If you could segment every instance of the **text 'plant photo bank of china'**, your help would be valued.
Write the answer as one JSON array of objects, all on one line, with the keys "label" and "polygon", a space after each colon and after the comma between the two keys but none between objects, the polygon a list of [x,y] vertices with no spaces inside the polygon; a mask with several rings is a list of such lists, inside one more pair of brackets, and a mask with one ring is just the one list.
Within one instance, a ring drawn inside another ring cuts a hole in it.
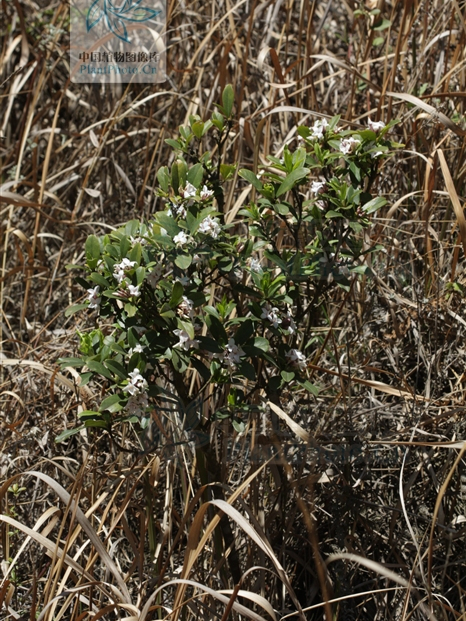
[{"label": "text 'plant photo bank of china'", "polygon": [[166,21],[165,0],[70,0],[70,62],[71,80],[75,83],[154,83],[166,81],[166,48],[165,43]]}]

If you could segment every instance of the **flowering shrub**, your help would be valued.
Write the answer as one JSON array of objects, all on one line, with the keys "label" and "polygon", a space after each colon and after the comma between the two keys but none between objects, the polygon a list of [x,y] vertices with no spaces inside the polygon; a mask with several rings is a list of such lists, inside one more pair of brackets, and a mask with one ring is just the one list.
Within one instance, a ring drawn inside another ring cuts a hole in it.
[{"label": "flowering shrub", "polygon": [[[100,238],[92,235],[86,241],[86,277],[78,280],[88,292],[87,301],[68,310],[72,312],[85,308],[98,313],[100,327],[79,336],[81,357],[61,360],[63,366],[81,367],[81,385],[95,379],[105,381],[105,397],[98,410],[80,413],[83,425],[110,428],[118,422],[130,421],[144,430],[164,399],[174,399],[186,409],[190,403],[203,401],[207,407],[199,407],[193,425],[205,430],[215,419],[230,418],[237,432],[243,430],[248,414],[264,398],[279,401],[284,390],[317,394],[318,390],[309,380],[307,367],[313,348],[311,334],[325,296],[335,285],[348,289],[352,279],[368,272],[363,259],[372,249],[364,249],[360,233],[369,224],[370,216],[386,203],[385,199],[369,193],[381,162],[396,145],[387,138],[390,127],[376,122],[359,131],[341,129],[338,118],[317,120],[312,127],[298,127],[298,147],[285,146],[282,159],[270,156],[270,164],[257,174],[247,169],[238,170],[239,177],[253,186],[257,199],[241,209],[232,223],[225,218],[223,186],[235,176],[236,166],[223,161],[222,154],[231,124],[233,92],[230,86],[223,92],[223,103],[206,123],[192,115],[188,127],[181,127],[178,140],[166,140],[177,154],[171,168],[164,166],[157,172],[161,210],[148,222],[131,221],[121,228]],[[201,148],[208,139],[216,142],[216,157]],[[61,435],[67,438],[76,429]]]}]

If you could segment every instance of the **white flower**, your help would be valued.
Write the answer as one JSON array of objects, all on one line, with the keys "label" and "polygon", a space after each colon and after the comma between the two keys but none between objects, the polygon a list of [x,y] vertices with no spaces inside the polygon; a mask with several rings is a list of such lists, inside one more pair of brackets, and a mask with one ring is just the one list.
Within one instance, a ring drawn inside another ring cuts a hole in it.
[{"label": "white flower", "polygon": [[183,317],[188,317],[192,318],[194,314],[193,306],[193,302],[188,298],[185,296],[183,296],[182,300],[178,307],[177,311],[180,316]]},{"label": "white flower", "polygon": [[223,354],[223,360],[230,368],[234,369],[240,361],[241,357],[246,355],[240,346],[236,345],[234,339],[230,338]]},{"label": "white flower", "polygon": [[119,284],[121,284],[125,278],[126,272],[132,269],[136,265],[136,261],[131,261],[125,257],[120,263],[115,263],[114,268],[114,276]]},{"label": "white flower", "polygon": [[173,240],[177,246],[178,245],[182,246],[185,245],[189,240],[189,238],[184,231],[180,231],[177,235],[174,236]]},{"label": "white flower", "polygon": [[303,353],[296,349],[290,349],[285,355],[289,360],[292,366],[296,367],[301,371],[306,368],[306,358]]},{"label": "white flower", "polygon": [[146,278],[152,288],[156,288],[158,282],[162,276],[164,269],[162,265],[158,265],[154,267],[150,273],[146,275]]},{"label": "white flower", "polygon": [[129,414],[137,416],[143,414],[148,406],[148,398],[146,393],[139,393],[141,394],[136,394],[130,397],[127,403],[126,408]]},{"label": "white flower", "polygon": [[187,351],[192,348],[197,349],[199,348],[199,339],[191,339],[188,333],[184,330],[180,329],[175,329],[174,334],[179,337],[179,342],[173,347],[184,349],[182,350]]},{"label": "white flower", "polygon": [[289,311],[287,311],[287,313],[282,322],[282,329],[286,331],[287,333],[291,335],[295,333],[297,328],[296,324],[294,320]]},{"label": "white flower", "polygon": [[250,258],[249,261],[249,267],[252,272],[255,272],[260,274],[263,273],[263,269],[259,260],[254,258]]},{"label": "white flower", "polygon": [[166,213],[171,217],[178,217],[185,218],[186,216],[186,208],[182,205],[175,202],[171,203],[170,202],[170,206]]},{"label": "white flower", "polygon": [[130,348],[128,352],[128,353],[131,357],[134,353],[142,353],[144,349],[144,347],[139,343],[137,344],[136,344],[134,348]]},{"label": "white flower", "polygon": [[188,198],[191,197],[196,196],[197,191],[195,187],[189,182],[187,182],[185,188],[179,190],[180,195],[184,198]]},{"label": "white flower", "polygon": [[385,127],[385,124],[381,121],[375,122],[370,119],[368,119],[368,123],[369,129],[377,133],[379,131]]},{"label": "white flower", "polygon": [[123,389],[131,395],[137,395],[142,392],[146,390],[148,386],[147,382],[144,378],[140,373],[137,368],[129,373],[129,381],[128,385]]},{"label": "white flower", "polygon": [[340,151],[344,154],[351,154],[360,143],[360,141],[351,136],[349,138],[341,140],[340,145]]},{"label": "white flower", "polygon": [[371,152],[371,157],[374,159],[378,158],[379,156],[383,155],[383,152],[381,151],[377,151],[372,153]]},{"label": "white flower", "polygon": [[137,237],[130,236],[130,240],[132,245],[136,245],[134,244],[139,243],[142,245],[145,245],[146,243],[146,239],[142,238],[144,237],[136,236]]},{"label": "white flower", "polygon": [[87,290],[88,294],[87,300],[89,301],[89,305],[88,307],[92,309],[97,308],[99,308],[101,302],[101,298],[99,295],[100,288],[101,287],[98,286],[94,287]]},{"label": "white flower", "polygon": [[119,263],[121,269],[127,270],[131,269],[136,265],[136,261],[132,261],[125,257],[126,258],[123,258],[120,264]]},{"label": "white flower", "polygon": [[199,232],[209,235],[214,238],[217,238],[221,231],[221,227],[218,219],[208,216],[199,224]]},{"label": "white flower", "polygon": [[202,200],[206,200],[211,196],[214,194],[213,190],[209,190],[206,185],[204,185],[200,193],[200,197]]},{"label": "white flower", "polygon": [[325,202],[321,200],[319,200],[315,202],[316,205],[320,211],[324,211],[326,207]]},{"label": "white flower", "polygon": [[327,186],[325,181],[313,181],[311,185],[311,192],[314,193],[319,194],[323,193],[327,190]]},{"label": "white flower", "polygon": [[322,119],[316,121],[311,129],[312,134],[311,135],[312,138],[315,138],[319,140],[322,139],[328,125],[328,121],[326,119]]},{"label": "white flower", "polygon": [[138,297],[141,295],[140,290],[140,285],[134,286],[130,284],[128,286],[128,291],[131,297]]},{"label": "white flower", "polygon": [[282,322],[278,315],[278,308],[272,307],[267,302],[262,310],[261,318],[269,320],[272,324],[274,328],[277,328]]}]

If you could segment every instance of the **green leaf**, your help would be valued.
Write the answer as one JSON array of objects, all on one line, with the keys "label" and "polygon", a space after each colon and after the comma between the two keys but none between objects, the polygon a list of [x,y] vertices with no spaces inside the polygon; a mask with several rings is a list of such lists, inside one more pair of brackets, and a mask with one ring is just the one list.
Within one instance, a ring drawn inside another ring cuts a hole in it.
[{"label": "green leaf", "polygon": [[127,236],[123,236],[120,240],[120,256],[123,257],[127,256],[128,253],[131,247],[131,245],[130,241]]},{"label": "green leaf", "polygon": [[88,308],[88,304],[81,303],[83,304],[79,304],[73,305],[69,307],[65,310],[65,317],[68,317],[83,309]]},{"label": "green leaf", "polygon": [[381,23],[373,27],[373,30],[377,31],[381,31],[387,29],[391,27],[391,21],[387,19],[383,19]]},{"label": "green leaf", "polygon": [[118,362],[112,359],[107,359],[105,362],[105,366],[111,371],[121,378],[122,380],[127,379],[127,373],[125,368]]},{"label": "green leaf", "polygon": [[88,428],[90,427],[108,429],[109,427],[108,423],[107,421],[99,420],[87,420],[85,423],[85,427]]},{"label": "green leaf", "polygon": [[183,286],[180,281],[176,281],[174,284],[171,297],[170,300],[170,307],[173,308],[177,307],[178,305],[181,301],[183,296],[184,290]]},{"label": "green leaf", "polygon": [[100,250],[100,242],[98,237],[94,235],[90,235],[87,239],[85,245],[85,252],[87,261],[94,259],[99,259],[101,251]]},{"label": "green leaf", "polygon": [[238,373],[242,375],[247,379],[251,381],[255,381],[256,379],[256,375],[255,370],[252,364],[245,360],[242,360],[238,367]]},{"label": "green leaf", "polygon": [[164,166],[162,166],[157,172],[157,177],[159,184],[161,188],[164,192],[168,192],[170,183],[170,179],[168,167]]},{"label": "green leaf", "polygon": [[[137,285],[142,285],[143,282],[145,277],[146,271],[144,267],[140,266],[141,267],[136,268],[135,274],[136,278],[136,281]],[[136,245],[140,247],[140,243]]]},{"label": "green leaf", "polygon": [[175,193],[178,193],[178,190],[180,186],[180,183],[179,174],[177,162],[172,163],[171,172],[171,184]]},{"label": "green leaf", "polygon": [[294,170],[289,174],[286,177],[279,187],[276,193],[277,197],[287,192],[293,188],[301,178],[302,179],[310,173],[310,169],[304,168],[299,168]]},{"label": "green leaf", "polygon": [[248,319],[241,324],[234,337],[236,345],[242,345],[253,335],[254,331],[254,326],[252,320]]},{"label": "green leaf", "polygon": [[373,40],[372,45],[375,47],[377,47],[383,44],[385,39],[383,38],[385,37],[378,37]]},{"label": "green leaf", "polygon": [[254,340],[254,346],[264,352],[268,352],[270,345],[268,339],[263,337],[256,337]]},{"label": "green leaf", "polygon": [[175,219],[163,212],[158,212],[155,217],[157,222],[161,227],[165,229],[170,236],[175,236],[182,229],[177,225]]},{"label": "green leaf", "polygon": [[220,319],[220,316],[216,308],[210,305],[206,305],[204,308],[204,312],[210,315],[212,315],[218,319]]},{"label": "green leaf", "polygon": [[185,270],[191,265],[192,261],[192,257],[189,255],[178,255],[175,259],[175,263],[180,269]]},{"label": "green leaf", "polygon": [[[142,248],[140,243],[136,243],[129,253],[128,257],[131,261],[135,261],[138,266],[140,262],[142,254]],[[144,268],[140,267],[136,269],[142,269]],[[138,284],[140,284],[139,281]]]},{"label": "green leaf", "polygon": [[221,322],[213,315],[206,315],[206,322],[211,334],[216,341],[222,343],[227,343],[228,337],[224,328]]},{"label": "green leaf", "polygon": [[104,399],[101,404],[99,410],[102,411],[106,410],[112,413],[119,411],[124,408],[121,403],[121,399],[120,395],[114,394]]},{"label": "green leaf", "polygon": [[233,175],[236,169],[236,165],[234,165],[220,164],[220,174],[223,180],[227,181],[228,180],[233,177]]},{"label": "green leaf", "polygon": [[81,420],[96,419],[101,419],[102,415],[100,412],[85,410],[78,414],[78,418],[83,419]]},{"label": "green leaf", "polygon": [[187,171],[187,167],[186,162],[182,159],[178,159],[174,166],[176,166],[178,170],[178,173],[179,187],[184,188],[186,184]]},{"label": "green leaf", "polygon": [[182,150],[182,146],[180,142],[176,140],[170,139],[165,139],[165,143],[172,147],[173,149],[178,150]]},{"label": "green leaf", "polygon": [[360,168],[356,165],[354,161],[352,161],[349,166],[349,170],[351,171],[358,182],[362,181],[361,180],[361,172]]},{"label": "green leaf", "polygon": [[290,211],[289,207],[285,204],[278,203],[280,204],[275,204],[274,203],[273,208],[275,212],[281,215],[288,215]]},{"label": "green leaf", "polygon": [[212,353],[222,353],[224,348],[221,348],[215,340],[209,337],[205,336],[198,336],[197,338],[199,341],[199,346],[200,350],[205,350]]},{"label": "green leaf", "polygon": [[87,385],[92,378],[93,377],[93,373],[91,372],[88,372],[80,374],[80,386],[84,386]]},{"label": "green leaf", "polygon": [[237,419],[232,419],[232,425],[236,432],[240,433],[244,432],[244,431],[246,427],[244,422]]},{"label": "green leaf", "polygon": [[125,303],[124,307],[126,314],[127,312],[128,317],[133,317],[137,314],[138,308],[137,306],[128,302],[129,303]]},{"label": "green leaf", "polygon": [[247,169],[241,169],[238,174],[241,177],[253,185],[253,187],[260,191],[260,189],[261,191],[263,186],[261,182],[253,172]]},{"label": "green leaf", "polygon": [[295,373],[293,372],[281,371],[280,375],[285,382],[290,382],[294,379],[295,375]]},{"label": "green leaf", "polygon": [[90,274],[89,279],[93,282],[107,289],[110,288],[110,285],[106,279],[100,274],[96,272],[92,272],[94,273]]},{"label": "green leaf", "polygon": [[268,250],[265,250],[264,253],[265,257],[269,260],[276,264],[283,272],[287,272],[288,270],[287,264],[285,262],[279,255],[273,253]]},{"label": "green leaf", "polygon": [[234,93],[232,85],[228,84],[224,89],[222,95],[222,102],[224,111],[226,116],[230,118],[234,101]]},{"label": "green leaf", "polygon": [[87,362],[86,360],[86,365],[91,372],[97,373],[113,381],[113,377],[110,371],[101,363],[97,361],[93,360],[88,360]]},{"label": "green leaf", "polygon": [[367,214],[370,214],[375,212],[385,205],[388,201],[383,197],[376,197],[363,205],[362,208]]},{"label": "green leaf", "polygon": [[187,181],[191,183],[195,188],[199,188],[202,182],[203,176],[203,167],[201,163],[197,163],[188,170],[187,177]]},{"label": "green leaf", "polygon": [[191,127],[193,134],[197,137],[195,138],[201,139],[203,135],[204,131],[204,123],[201,121],[197,121],[191,125]]},{"label": "green leaf", "polygon": [[83,360],[79,358],[70,357],[68,358],[60,358],[58,359],[58,363],[62,369],[70,367],[79,367],[77,368],[84,366],[84,362]]},{"label": "green leaf", "polygon": [[83,430],[85,426],[83,425],[79,425],[81,426],[75,427],[76,428],[66,430],[59,434],[55,439],[55,443],[60,443],[66,440],[70,437],[77,434],[78,433],[82,430]]},{"label": "green leaf", "polygon": [[319,392],[319,388],[307,380],[303,382],[300,382],[300,385],[306,389],[307,391],[316,396],[317,396]]},{"label": "green leaf", "polygon": [[219,259],[218,264],[219,269],[223,272],[228,273],[232,270],[234,264],[234,260],[233,258],[228,256],[224,256]]},{"label": "green leaf", "polygon": [[344,216],[340,213],[333,210],[329,210],[325,215],[325,218],[329,219],[338,218],[343,218]]},{"label": "green leaf", "polygon": [[192,366],[196,369],[201,376],[204,381],[209,381],[209,380],[211,376],[210,370],[198,359],[193,356],[191,358],[191,362]]}]

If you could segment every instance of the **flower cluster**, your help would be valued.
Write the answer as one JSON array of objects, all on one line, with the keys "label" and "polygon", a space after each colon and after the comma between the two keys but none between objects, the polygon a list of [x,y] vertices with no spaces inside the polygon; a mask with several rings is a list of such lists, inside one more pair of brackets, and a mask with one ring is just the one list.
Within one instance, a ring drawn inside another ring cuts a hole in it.
[{"label": "flower cluster", "polygon": [[87,290],[88,294],[87,300],[89,301],[89,306],[87,306],[91,309],[98,309],[101,303],[101,298],[99,295],[100,288],[101,287],[97,286],[95,287]]},{"label": "flower cluster", "polygon": [[182,329],[175,329],[174,333],[179,339],[178,343],[175,344],[174,348],[180,348],[185,351],[188,351],[192,349],[197,349],[199,346],[199,340],[195,339],[192,339],[186,331]]},{"label": "flower cluster", "polygon": [[234,338],[230,338],[227,344],[223,353],[219,357],[227,366],[229,370],[235,370],[237,366],[241,361],[241,358],[246,355],[242,347],[236,344]]},{"label": "flower cluster", "polygon": [[124,420],[124,415],[140,418],[141,429],[153,402],[164,391],[182,399],[195,399],[198,391],[228,405],[231,418],[238,416],[236,394],[248,395],[242,406],[244,413],[262,398],[279,397],[285,391],[316,393],[316,387],[311,384],[308,368],[316,344],[309,337],[309,317],[318,322],[324,316],[321,307],[334,286],[349,290],[353,279],[370,272],[364,265],[366,251],[360,234],[369,224],[371,215],[386,204],[384,197],[370,195],[367,189],[375,186],[379,157],[387,157],[393,145],[387,137],[390,127],[370,120],[367,129],[356,131],[338,126],[339,118],[317,120],[309,127],[297,128],[303,142],[293,151],[286,145],[279,158],[274,158],[256,174],[246,169],[237,170],[239,192],[244,181],[256,189],[256,200],[237,211],[234,225],[224,222],[223,184],[236,177],[236,166],[215,160],[211,153],[223,153],[224,149],[203,152],[192,143],[208,131],[217,131],[221,139],[228,127],[222,114],[205,123],[198,117],[190,117],[189,126],[181,129],[179,140],[170,142],[177,152],[171,167],[162,166],[157,173],[159,196],[164,207],[148,222],[131,221],[101,238],[90,236],[86,242],[87,300],[77,308],[96,309],[108,327],[95,330],[82,339],[83,382],[103,377],[111,385],[96,417],[110,426],[113,420]]},{"label": "flower cluster", "polygon": [[128,272],[136,265],[136,261],[132,261],[125,257],[119,263],[115,263],[114,268],[114,276],[118,283],[118,284],[122,284],[125,280]]},{"label": "flower cluster", "polygon": [[215,239],[218,238],[221,231],[221,227],[218,218],[212,218],[211,216],[207,216],[199,225],[199,230],[200,232],[210,236]]},{"label": "flower cluster", "polygon": [[128,374],[129,380],[124,390],[132,396],[137,395],[143,392],[147,389],[148,385],[147,381],[141,374],[137,368]]}]

